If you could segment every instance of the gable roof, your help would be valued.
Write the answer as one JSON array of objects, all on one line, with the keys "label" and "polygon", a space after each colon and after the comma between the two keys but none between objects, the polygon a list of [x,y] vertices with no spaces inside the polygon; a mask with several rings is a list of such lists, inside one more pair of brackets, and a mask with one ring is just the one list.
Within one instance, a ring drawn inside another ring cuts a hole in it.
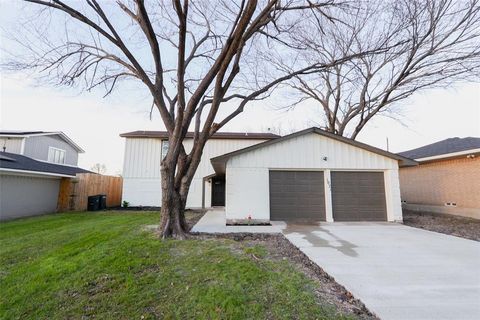
[{"label": "gable roof", "polygon": [[224,173],[227,160],[234,156],[271,145],[277,143],[301,136],[311,133],[317,134],[354,146],[380,155],[399,161],[399,166],[401,167],[418,165],[415,161],[400,155],[391,153],[387,151],[338,135],[328,132],[316,127],[306,129],[275,139],[271,140],[225,154],[211,159],[212,165],[217,173]]},{"label": "gable roof", "polygon": [[[414,159],[420,159],[424,158],[435,157],[442,158],[449,157],[449,154],[457,153],[466,152],[477,149],[477,152],[480,151],[480,138],[474,137],[469,137],[463,138],[455,137],[440,141],[427,145],[414,149],[406,151],[399,153],[400,155]],[[445,155],[445,157],[441,157],[439,156]]]},{"label": "gable roof", "polygon": [[7,172],[34,173],[50,175],[57,176],[63,176],[74,177],[78,173],[90,173],[92,172],[78,167],[76,167],[56,164],[40,161],[21,155],[12,153],[4,152],[0,152],[0,172],[4,171]]},{"label": "gable roof", "polygon": [[2,137],[13,138],[27,138],[33,136],[38,136],[57,135],[59,136],[65,141],[73,147],[80,153],[84,153],[85,151],[71,139],[64,133],[60,131],[46,132],[48,131],[18,131],[2,130],[4,131],[0,131],[0,138]]},{"label": "gable roof", "polygon": [[[217,132],[209,139],[243,139],[266,140],[274,139],[281,137],[277,135],[272,133],[246,132]],[[168,139],[168,131],[134,131],[120,134],[121,137],[132,138],[155,138]],[[186,134],[186,138],[193,138],[194,134],[193,132],[189,132]]]}]

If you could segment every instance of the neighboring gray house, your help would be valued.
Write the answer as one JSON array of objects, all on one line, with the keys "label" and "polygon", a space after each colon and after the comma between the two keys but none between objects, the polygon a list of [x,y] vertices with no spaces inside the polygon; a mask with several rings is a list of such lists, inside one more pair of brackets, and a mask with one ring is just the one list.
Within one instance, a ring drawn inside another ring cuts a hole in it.
[{"label": "neighboring gray house", "polygon": [[77,167],[78,159],[78,154],[85,152],[62,132],[24,131],[0,131],[0,220],[7,220],[21,217],[30,216],[53,212],[56,210],[61,178],[74,178],[77,173],[83,173],[88,171]]},{"label": "neighboring gray house", "polygon": [[20,154],[37,160],[66,165],[77,166],[79,153],[84,153],[84,150],[81,148],[62,132],[27,131],[0,131],[0,151],[11,153]]}]

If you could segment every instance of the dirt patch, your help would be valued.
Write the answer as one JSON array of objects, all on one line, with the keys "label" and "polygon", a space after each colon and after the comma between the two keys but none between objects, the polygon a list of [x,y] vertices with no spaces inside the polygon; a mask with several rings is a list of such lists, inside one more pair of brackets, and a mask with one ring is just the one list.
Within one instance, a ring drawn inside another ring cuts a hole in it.
[{"label": "dirt patch", "polygon": [[456,216],[445,214],[441,214],[425,212],[419,212],[407,210],[403,210],[403,223],[409,226],[446,234],[464,238],[477,241],[480,241],[480,220],[476,219]]},{"label": "dirt patch", "polygon": [[187,209],[185,212],[185,217],[190,231],[196,223],[201,219],[206,212],[206,210],[202,209],[195,210]]},{"label": "dirt patch", "polygon": [[110,207],[105,210],[112,211],[129,211],[127,212],[136,211],[158,211],[158,213],[161,209],[161,207],[155,206],[132,206],[126,207],[119,206],[115,207]]},{"label": "dirt patch", "polygon": [[[187,209],[186,211],[185,209],[185,217],[189,228],[189,232],[193,227],[203,216],[206,212],[206,210],[200,209],[195,210],[191,209]],[[154,232],[158,230],[158,224],[154,224],[156,225],[147,225],[143,227],[143,230],[148,231],[154,231]]]},{"label": "dirt patch", "polygon": [[[324,270],[311,260],[301,251],[291,243],[281,234],[262,234],[237,233],[233,234],[196,234],[195,236],[201,239],[221,238],[230,239],[241,242],[245,247],[260,245],[266,248],[268,252],[266,258],[277,261],[288,260],[297,269],[303,273],[310,279],[319,284],[315,294],[320,301],[326,301],[336,306],[342,313],[355,315],[360,319],[379,319],[371,312],[370,312],[362,302],[354,297],[347,289],[339,284],[328,274]],[[256,255],[252,253],[252,259],[259,259]]]}]

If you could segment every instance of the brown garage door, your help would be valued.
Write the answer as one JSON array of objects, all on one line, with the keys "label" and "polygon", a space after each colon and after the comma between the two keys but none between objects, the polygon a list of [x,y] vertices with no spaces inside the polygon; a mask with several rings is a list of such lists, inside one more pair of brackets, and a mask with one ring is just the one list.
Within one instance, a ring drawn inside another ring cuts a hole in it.
[{"label": "brown garage door", "polygon": [[310,220],[325,221],[325,200],[324,191],[323,172],[315,171],[270,171],[269,179],[270,189],[270,219],[274,221],[277,220]]},{"label": "brown garage door", "polygon": [[334,221],[387,221],[384,179],[384,172],[340,172],[336,171],[331,173],[332,197],[332,205]]}]

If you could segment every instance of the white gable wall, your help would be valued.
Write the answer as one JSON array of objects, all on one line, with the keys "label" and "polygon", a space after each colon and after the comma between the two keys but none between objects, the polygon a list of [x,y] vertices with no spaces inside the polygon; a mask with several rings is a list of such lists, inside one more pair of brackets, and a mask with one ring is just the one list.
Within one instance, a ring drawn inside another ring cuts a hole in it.
[{"label": "white gable wall", "polygon": [[[123,200],[128,201],[131,206],[161,206],[161,175],[160,171],[161,153],[161,138],[126,138],[123,175]],[[264,141],[265,140],[243,139],[212,139],[207,142],[202,155],[202,159],[192,182],[187,202],[187,207],[196,208],[202,206],[202,190],[203,178],[215,173],[209,159],[214,157],[253,145]],[[205,206],[210,208],[211,202],[211,183],[205,182]],[[188,139],[183,143],[187,152],[191,151],[193,139]]]},{"label": "white gable wall", "polygon": [[[327,187],[326,194],[330,194],[330,171],[338,170],[373,171],[384,171],[387,211],[388,221],[401,221],[402,217],[398,173],[398,161],[315,133],[310,133],[234,156],[228,160],[226,170],[226,212],[228,220],[240,220],[245,219],[250,215],[253,219],[264,220],[269,220],[270,216],[269,199],[269,169],[296,170],[320,170],[325,172],[325,179]],[[331,220],[331,213],[327,213],[327,220]]]},{"label": "white gable wall", "polygon": [[0,151],[6,150],[5,151],[5,152],[17,154],[23,154],[24,138],[6,137],[1,137],[0,140]]}]

